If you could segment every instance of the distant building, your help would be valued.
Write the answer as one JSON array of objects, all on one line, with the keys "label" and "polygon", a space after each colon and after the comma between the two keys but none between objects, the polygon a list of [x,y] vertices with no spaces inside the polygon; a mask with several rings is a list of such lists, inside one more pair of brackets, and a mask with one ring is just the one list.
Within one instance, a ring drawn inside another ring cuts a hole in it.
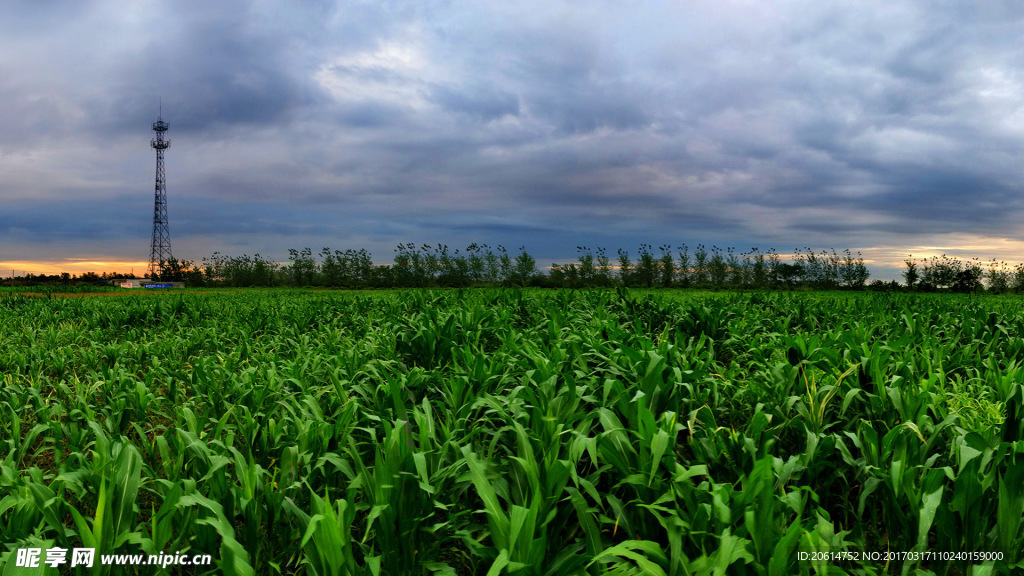
[{"label": "distant building", "polygon": [[109,282],[113,285],[125,288],[182,288],[187,285],[183,282],[166,282],[156,281],[145,278],[140,279],[135,278],[131,279],[114,279]]}]

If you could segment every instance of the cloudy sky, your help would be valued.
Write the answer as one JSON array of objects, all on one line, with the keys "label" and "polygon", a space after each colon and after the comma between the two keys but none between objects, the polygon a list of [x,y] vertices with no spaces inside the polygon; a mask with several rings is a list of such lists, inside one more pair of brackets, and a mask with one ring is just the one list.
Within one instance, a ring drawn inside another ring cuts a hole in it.
[{"label": "cloudy sky", "polygon": [[0,276],[34,272],[145,269],[152,223],[155,152],[148,146],[161,98],[172,144],[166,156],[170,228],[175,257],[198,260],[215,252],[286,260],[288,248],[366,248],[383,264],[399,242],[525,246],[542,264],[573,259],[578,244],[636,251],[640,243],[775,248],[785,254],[800,246],[860,250],[878,278],[895,278],[901,258],[939,253],[1024,261],[1024,5],[1014,1],[915,2],[611,1],[333,2],[317,0],[158,1],[16,0],[0,3]]}]

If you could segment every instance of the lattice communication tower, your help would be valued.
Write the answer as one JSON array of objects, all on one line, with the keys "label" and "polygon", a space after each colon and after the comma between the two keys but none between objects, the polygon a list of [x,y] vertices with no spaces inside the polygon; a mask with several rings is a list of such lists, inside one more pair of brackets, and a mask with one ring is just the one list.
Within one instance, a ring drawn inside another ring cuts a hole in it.
[{"label": "lattice communication tower", "polygon": [[152,279],[156,279],[161,272],[165,263],[172,259],[170,236],[168,224],[164,156],[164,152],[171,144],[170,140],[164,138],[164,134],[169,128],[169,123],[162,121],[162,106],[156,122],[151,126],[156,135],[151,141],[151,145],[156,151],[156,173],[152,239],[148,275]]}]

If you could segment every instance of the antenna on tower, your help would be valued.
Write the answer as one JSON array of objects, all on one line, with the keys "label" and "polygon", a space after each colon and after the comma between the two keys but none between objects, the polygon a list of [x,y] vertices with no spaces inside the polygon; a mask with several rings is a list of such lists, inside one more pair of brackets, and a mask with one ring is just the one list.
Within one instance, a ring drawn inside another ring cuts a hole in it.
[{"label": "antenna on tower", "polygon": [[151,141],[151,147],[156,150],[156,174],[152,238],[148,274],[151,279],[156,279],[172,256],[167,211],[166,189],[164,160],[164,151],[170,147],[170,140],[164,138],[164,134],[169,128],[169,124],[162,120],[162,97],[159,106],[158,120],[151,125],[156,134]]}]

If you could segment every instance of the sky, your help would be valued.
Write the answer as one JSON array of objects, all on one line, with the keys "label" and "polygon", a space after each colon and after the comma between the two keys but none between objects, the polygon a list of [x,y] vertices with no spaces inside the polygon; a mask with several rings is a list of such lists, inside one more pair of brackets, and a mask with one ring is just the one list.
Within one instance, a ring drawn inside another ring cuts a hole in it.
[{"label": "sky", "polygon": [[166,155],[168,212],[174,256],[197,261],[216,252],[286,261],[289,248],[368,249],[379,263],[388,263],[398,243],[524,247],[542,264],[573,260],[579,245],[636,251],[641,243],[792,251],[801,248],[860,251],[875,278],[897,279],[907,254],[1024,261],[1024,3],[997,0],[949,2],[576,1],[451,1],[183,0],[21,0],[0,3],[0,274],[145,270],[150,248],[155,170],[151,125],[161,110],[172,144]]}]

